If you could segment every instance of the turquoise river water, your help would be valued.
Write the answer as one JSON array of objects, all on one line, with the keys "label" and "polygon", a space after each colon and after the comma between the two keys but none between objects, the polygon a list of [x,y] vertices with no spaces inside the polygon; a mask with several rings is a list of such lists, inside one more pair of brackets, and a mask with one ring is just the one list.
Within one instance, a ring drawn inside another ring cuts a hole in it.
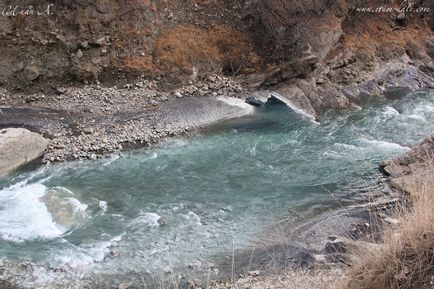
[{"label": "turquoise river water", "polygon": [[107,276],[120,276],[132,273],[145,274],[170,273],[187,267],[192,270],[208,268],[215,255],[230,255],[233,249],[247,248],[272,224],[286,218],[290,210],[301,216],[334,208],[336,203],[331,194],[359,178],[366,178],[378,171],[378,161],[404,153],[434,130],[434,93],[430,91],[419,91],[394,100],[382,100],[365,105],[359,110],[324,113],[316,123],[283,109],[270,109],[259,111],[252,119],[230,123],[222,128],[209,131],[200,135],[172,139],[155,147],[135,150],[100,160],[63,163],[20,172],[0,180],[0,258],[14,262],[31,261],[54,267],[64,267],[85,274],[103,274]]}]

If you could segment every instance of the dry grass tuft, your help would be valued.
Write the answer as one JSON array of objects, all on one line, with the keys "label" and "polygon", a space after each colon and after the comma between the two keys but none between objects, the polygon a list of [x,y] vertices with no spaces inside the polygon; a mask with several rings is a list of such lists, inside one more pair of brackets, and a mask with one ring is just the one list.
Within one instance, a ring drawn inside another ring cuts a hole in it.
[{"label": "dry grass tuft", "polygon": [[190,72],[195,67],[201,72],[218,68],[225,70],[245,70],[257,66],[259,60],[254,51],[253,45],[247,35],[232,28],[227,26],[217,26],[213,29],[209,31],[201,28],[190,26],[179,26],[175,28],[166,30],[163,34],[157,41],[157,49],[156,54],[157,58],[165,63]]},{"label": "dry grass tuft", "polygon": [[431,288],[430,281],[434,273],[434,170],[433,157],[430,157],[426,163],[419,167],[416,173],[400,177],[401,181],[405,181],[405,191],[409,194],[410,206],[397,208],[399,222],[385,231],[383,246],[372,247],[368,250],[364,249],[358,252],[359,262],[355,266],[348,288],[355,289],[386,289],[397,288],[402,289]]}]

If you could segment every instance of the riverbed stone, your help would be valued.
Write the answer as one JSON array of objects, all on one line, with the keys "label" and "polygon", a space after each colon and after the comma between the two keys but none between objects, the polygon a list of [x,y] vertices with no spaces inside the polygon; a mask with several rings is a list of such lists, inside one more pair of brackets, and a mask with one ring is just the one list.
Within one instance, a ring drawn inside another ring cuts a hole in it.
[{"label": "riverbed stone", "polygon": [[119,283],[118,289],[126,289],[130,288],[129,284],[127,283],[121,283],[120,285]]},{"label": "riverbed stone", "polygon": [[0,176],[4,175],[36,159],[41,156],[48,145],[49,141],[42,136],[38,134],[22,128],[9,128],[0,130]]}]

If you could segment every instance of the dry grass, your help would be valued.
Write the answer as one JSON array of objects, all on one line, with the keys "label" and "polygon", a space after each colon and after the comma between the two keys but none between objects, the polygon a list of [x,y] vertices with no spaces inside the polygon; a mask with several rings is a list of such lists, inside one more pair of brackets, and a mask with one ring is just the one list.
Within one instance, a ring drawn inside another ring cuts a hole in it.
[{"label": "dry grass", "polygon": [[401,185],[404,181],[405,190],[409,195],[410,205],[405,208],[402,204],[397,210],[399,222],[385,231],[383,245],[366,249],[361,249],[358,253],[359,259],[354,269],[348,288],[355,289],[390,289],[394,288],[405,289],[433,288],[430,281],[434,273],[434,171],[433,158],[431,157],[416,173],[400,177]]},{"label": "dry grass", "polygon": [[163,62],[188,71],[195,67],[201,71],[218,67],[230,67],[236,70],[240,68],[244,70],[257,65],[258,59],[254,51],[253,45],[247,35],[227,26],[217,26],[213,29],[209,31],[201,28],[189,26],[179,26],[173,29],[168,29],[157,41],[157,45],[156,57]]},{"label": "dry grass", "polygon": [[138,71],[145,72],[149,73],[154,71],[155,70],[155,66],[153,62],[153,57],[150,55],[143,56],[138,56],[132,54],[128,55],[127,55],[123,61],[123,68],[127,70],[128,71]]},{"label": "dry grass", "polygon": [[349,24],[344,26],[345,35],[342,41],[345,47],[355,48],[364,50],[368,49],[372,50],[379,49],[386,43],[394,43],[403,47],[410,41],[416,43],[421,47],[425,46],[426,35],[430,35],[430,28],[424,24],[423,19],[415,18],[411,20],[405,29],[397,29],[393,30],[393,22],[387,15],[369,14],[362,13],[357,15],[356,16],[356,26]]}]

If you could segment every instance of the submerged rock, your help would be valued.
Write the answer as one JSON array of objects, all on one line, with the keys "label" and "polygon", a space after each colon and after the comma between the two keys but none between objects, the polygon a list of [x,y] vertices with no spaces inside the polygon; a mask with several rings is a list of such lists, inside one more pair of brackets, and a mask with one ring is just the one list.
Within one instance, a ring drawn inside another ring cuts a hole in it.
[{"label": "submerged rock", "polygon": [[8,173],[36,159],[42,155],[47,146],[49,141],[40,135],[21,128],[9,128],[0,130],[0,176]]}]

